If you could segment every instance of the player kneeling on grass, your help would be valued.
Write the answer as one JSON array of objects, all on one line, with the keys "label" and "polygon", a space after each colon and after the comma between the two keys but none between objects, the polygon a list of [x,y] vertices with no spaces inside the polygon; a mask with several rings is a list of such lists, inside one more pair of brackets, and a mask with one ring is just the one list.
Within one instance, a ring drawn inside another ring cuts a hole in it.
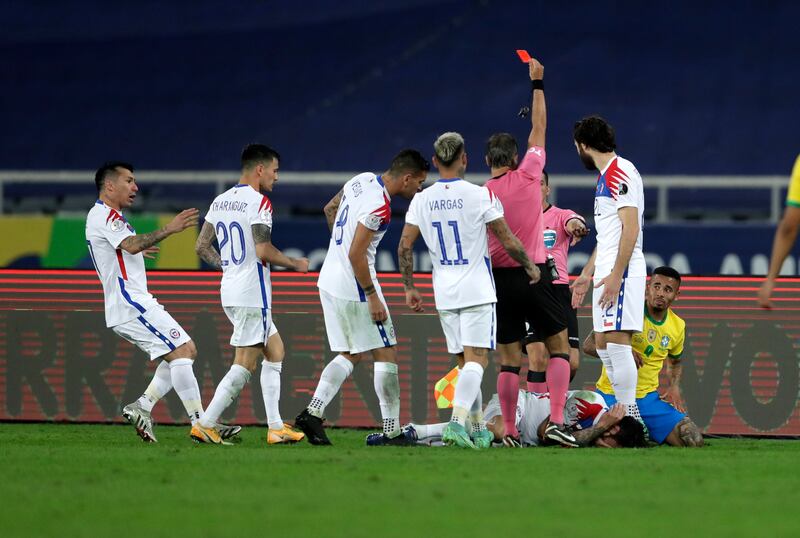
[{"label": "player kneeling on grass", "polygon": [[[496,333],[495,294],[488,248],[487,227],[493,232],[508,254],[522,266],[533,284],[540,278],[539,270],[530,260],[522,244],[509,228],[503,216],[503,209],[497,197],[489,190],[463,180],[467,164],[464,141],[459,133],[449,132],[441,135],[434,143],[434,162],[442,178],[415,197],[410,204],[398,251],[399,262],[408,306],[418,312],[423,310],[421,297],[413,282],[413,244],[421,234],[428,248],[433,264],[433,284],[435,301],[449,352],[458,356],[459,363],[463,365],[454,398],[452,419],[443,432],[443,442],[467,448],[488,448],[493,436],[485,428],[482,418],[481,383],[484,370],[488,364],[488,351],[495,348]],[[474,427],[470,430],[464,429],[468,414]]]},{"label": "player kneeling on grass", "polygon": [[[600,395],[593,391],[569,391],[564,410],[564,422],[575,438],[579,447],[629,448],[646,447],[646,443],[643,426],[636,420],[625,415],[625,409],[620,403],[609,407]],[[550,402],[549,394],[535,394],[520,390],[515,415],[515,423],[523,446],[544,446],[558,444],[546,437],[545,430],[549,426]],[[502,418],[498,396],[495,394],[484,409],[485,426],[491,433],[496,446],[503,447],[502,440],[506,434],[504,422]],[[432,445],[441,444],[443,431],[448,423],[427,425],[410,424],[405,427],[411,436],[417,438],[419,444]]]},{"label": "player kneeling on grass", "polygon": [[[672,267],[659,267],[654,270],[646,289],[644,330],[632,335],[632,345],[638,370],[636,397],[641,416],[652,440],[660,444],[665,443],[674,446],[701,447],[704,443],[699,427],[685,414],[685,408],[679,386],[682,369],[680,359],[684,348],[685,334],[685,322],[672,311],[670,307],[680,294],[681,275]],[[610,404],[617,402],[605,366],[596,385],[597,391]],[[659,374],[666,358],[669,366],[670,384],[662,399],[658,392]],[[584,341],[583,350],[587,355],[598,357],[592,332]]]},{"label": "player kneeling on grass", "polygon": [[[304,258],[289,258],[272,244],[272,205],[263,191],[271,192],[278,179],[279,154],[268,147],[257,143],[246,146],[241,156],[242,175],[238,184],[213,200],[196,243],[196,252],[211,266],[222,269],[221,298],[223,309],[233,325],[233,331],[230,342],[235,348],[234,363],[220,382],[206,411],[192,429],[191,437],[199,442],[219,444],[223,441],[215,425],[220,415],[238,396],[256,369],[260,358],[267,358],[262,363],[261,385],[269,424],[267,443],[297,442],[305,437],[282,422],[278,409],[281,362],[274,362],[278,355],[276,347],[270,350],[269,341],[277,331],[272,332],[270,264],[272,263],[304,273],[308,272],[308,260]],[[212,247],[215,235],[219,246],[219,253]]]}]

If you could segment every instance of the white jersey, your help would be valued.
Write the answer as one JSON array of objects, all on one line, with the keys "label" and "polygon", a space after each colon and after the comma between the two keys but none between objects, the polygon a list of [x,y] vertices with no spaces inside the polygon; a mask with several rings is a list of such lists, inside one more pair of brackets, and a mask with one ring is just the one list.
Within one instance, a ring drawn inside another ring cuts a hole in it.
[{"label": "white jersey", "polygon": [[356,280],[349,258],[349,252],[358,223],[375,232],[367,251],[368,264],[373,285],[381,293],[375,270],[375,259],[376,249],[387,229],[391,218],[390,197],[380,177],[372,173],[363,173],[354,177],[344,185],[342,198],[337,212],[327,253],[319,275],[318,287],[334,297],[352,301],[366,301],[366,297],[361,287]]},{"label": "white jersey", "polygon": [[642,249],[643,243],[643,221],[644,205],[643,182],[633,163],[616,155],[600,173],[597,183],[594,210],[595,227],[597,232],[597,253],[594,276],[601,278],[607,276],[613,268],[617,256],[622,229],[622,223],[618,215],[618,210],[624,207],[634,207],[638,208],[639,232],[625,276],[647,276],[646,266]]},{"label": "white jersey", "polygon": [[255,224],[262,224],[272,228],[272,207],[267,197],[246,184],[238,184],[214,199],[204,219],[214,227],[219,247],[223,274],[221,284],[221,302],[223,307],[252,307],[266,309],[271,308],[270,267],[256,256],[255,247],[251,226]]},{"label": "white jersey", "polygon": [[[578,429],[584,429],[595,425],[601,416],[608,410],[608,406],[602,396],[593,391],[579,390],[577,391],[569,391],[564,410],[564,422],[567,427]],[[538,427],[550,414],[550,398],[548,393],[540,395],[520,391],[518,402],[518,428],[522,443],[528,445],[539,445]]]},{"label": "white jersey", "polygon": [[433,270],[432,277],[437,310],[451,310],[497,302],[491,270],[487,234],[487,224],[503,217],[503,209],[499,200],[489,189],[472,184],[459,178],[441,179],[415,196],[410,205],[406,217],[406,223],[417,226],[430,252]]},{"label": "white jersey", "polygon": [[86,241],[91,258],[102,284],[104,293],[106,326],[111,328],[137,318],[158,304],[154,297],[148,292],[143,253],[131,254],[118,247],[125,238],[136,235],[135,231],[120,212],[104,204],[101,200],[97,200],[94,206],[88,213],[86,223]]}]

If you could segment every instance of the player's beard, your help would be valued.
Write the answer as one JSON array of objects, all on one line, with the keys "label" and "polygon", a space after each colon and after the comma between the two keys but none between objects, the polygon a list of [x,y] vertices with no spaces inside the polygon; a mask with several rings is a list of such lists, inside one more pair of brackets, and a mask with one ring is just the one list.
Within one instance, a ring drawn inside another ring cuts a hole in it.
[{"label": "player's beard", "polygon": [[587,170],[596,170],[595,164],[591,156],[583,150],[579,148],[579,156],[583,164]]}]

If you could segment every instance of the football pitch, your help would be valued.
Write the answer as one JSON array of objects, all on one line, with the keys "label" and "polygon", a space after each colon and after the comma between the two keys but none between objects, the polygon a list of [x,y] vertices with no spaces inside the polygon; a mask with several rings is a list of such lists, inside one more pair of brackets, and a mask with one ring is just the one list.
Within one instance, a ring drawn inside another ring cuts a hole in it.
[{"label": "football pitch", "polygon": [[711,439],[703,450],[664,448],[630,450],[537,448],[533,449],[495,449],[477,452],[454,448],[364,447],[364,430],[329,429],[334,446],[267,446],[263,439],[264,428],[244,428],[239,444],[225,447],[196,445],[189,440],[187,427],[157,426],[160,444],[144,445],[127,425],[1,424],[0,429],[0,509],[3,537],[22,536],[401,536],[462,537],[500,535],[533,536],[571,535],[576,536],[799,536],[800,442],[783,440]]}]

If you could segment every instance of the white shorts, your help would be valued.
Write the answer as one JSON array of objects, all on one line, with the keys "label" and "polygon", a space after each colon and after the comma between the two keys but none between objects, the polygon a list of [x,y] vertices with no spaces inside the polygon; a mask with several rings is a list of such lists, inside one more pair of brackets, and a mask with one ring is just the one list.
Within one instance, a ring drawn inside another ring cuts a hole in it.
[{"label": "white shorts", "polygon": [[452,354],[461,354],[466,346],[495,350],[496,334],[496,324],[495,303],[490,303],[452,310],[438,310],[439,316],[442,328],[446,338],[448,352]]},{"label": "white shorts", "polygon": [[137,318],[111,328],[114,332],[135,345],[150,356],[150,360],[154,360],[170,353],[180,346],[190,341],[191,338],[163,307],[159,305],[146,311]]},{"label": "white shorts", "polygon": [[[335,297],[320,289],[320,297],[328,340],[331,350],[335,352],[347,352],[353,354],[396,345],[396,338],[392,320],[387,308],[387,319],[383,322],[372,321],[367,302],[353,301]],[[385,301],[379,292],[380,300],[386,305]]]},{"label": "white shorts", "polygon": [[[646,276],[623,278],[618,298],[612,306],[605,309],[601,308],[598,304],[605,286],[593,289],[592,301],[593,321],[594,332],[631,331],[639,332],[643,330],[645,299]],[[595,276],[594,285],[602,279]]]},{"label": "white shorts", "polygon": [[246,347],[260,345],[264,345],[271,334],[272,324],[271,309],[266,309],[254,307],[226,306],[223,308],[234,329],[230,340],[230,344],[235,347]]}]

